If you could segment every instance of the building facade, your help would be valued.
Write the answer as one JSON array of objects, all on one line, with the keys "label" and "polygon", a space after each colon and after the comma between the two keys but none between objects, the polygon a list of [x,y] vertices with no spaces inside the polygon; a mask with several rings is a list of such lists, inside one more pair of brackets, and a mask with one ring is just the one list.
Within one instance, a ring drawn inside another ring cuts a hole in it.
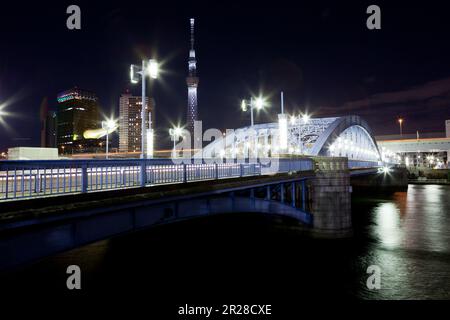
[{"label": "building facade", "polygon": [[[142,125],[141,120],[142,96],[133,96],[131,93],[127,92],[120,96],[119,103],[120,114],[119,123],[119,152],[129,153],[130,152],[141,152],[141,127]],[[155,104],[153,99],[150,99],[150,107],[148,98],[147,97],[145,102],[146,114],[146,129],[149,125],[149,111],[153,113]]]},{"label": "building facade", "polygon": [[101,128],[98,99],[95,93],[85,90],[80,89],[76,87],[58,94],[57,99],[58,104],[56,113],[57,119],[57,125],[56,132],[58,149],[63,154],[68,154],[92,152],[98,152],[102,147],[102,142],[97,139],[85,139],[83,135],[86,130]]},{"label": "building facade", "polygon": [[191,45],[189,53],[188,65],[189,71],[188,77],[186,79],[188,90],[187,118],[186,121],[186,128],[190,133],[192,139],[194,131],[194,122],[198,120],[197,90],[199,81],[199,78],[197,77],[196,64],[196,56],[194,46],[194,19],[190,19],[191,40]]}]

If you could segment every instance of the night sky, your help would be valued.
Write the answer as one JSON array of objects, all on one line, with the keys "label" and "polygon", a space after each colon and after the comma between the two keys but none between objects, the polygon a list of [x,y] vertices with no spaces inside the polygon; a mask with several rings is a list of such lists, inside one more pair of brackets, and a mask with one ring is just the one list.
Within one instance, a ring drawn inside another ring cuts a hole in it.
[{"label": "night sky", "polygon": [[[56,94],[74,86],[97,92],[104,115],[119,114],[118,98],[128,87],[135,95],[140,95],[140,85],[132,86],[129,82],[129,63],[139,63],[142,57],[155,57],[164,62],[164,73],[150,88],[157,104],[156,122],[157,134],[165,138],[171,123],[184,123],[187,100],[186,76],[189,45],[189,17],[196,17],[196,46],[198,75],[200,79],[198,93],[199,113],[205,128],[235,128],[249,124],[248,116],[240,112],[240,99],[259,93],[271,96],[271,107],[257,118],[257,122],[274,120],[279,110],[279,91],[284,90],[287,111],[298,113],[307,110],[315,116],[332,116],[358,114],[366,118],[376,134],[398,134],[397,116],[405,117],[404,133],[444,131],[444,119],[450,119],[450,20],[443,2],[426,1],[416,5],[409,1],[392,3],[359,1],[355,4],[340,2],[297,1],[287,2],[207,1],[203,2],[141,1],[128,0],[119,2],[61,1],[57,4],[46,1],[25,4],[19,1],[3,1],[0,6],[0,104],[7,104],[3,111],[10,113],[0,125],[0,150],[13,146],[39,146],[39,107],[44,97],[48,98],[50,107],[56,107]],[[66,29],[66,7],[71,4],[80,5],[82,14],[82,30],[74,31]],[[382,29],[371,31],[366,28],[366,7],[371,4],[379,4],[382,14]]]}]

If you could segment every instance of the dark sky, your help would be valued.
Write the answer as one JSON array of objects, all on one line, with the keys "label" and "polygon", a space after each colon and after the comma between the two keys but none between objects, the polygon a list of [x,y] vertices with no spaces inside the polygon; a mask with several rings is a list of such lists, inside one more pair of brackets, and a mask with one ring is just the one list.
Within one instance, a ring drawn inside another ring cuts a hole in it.
[{"label": "dark sky", "polygon": [[[373,2],[382,7],[382,29],[373,31],[366,29],[366,9],[372,2],[359,1],[354,4],[347,1],[320,2],[316,1],[253,1],[207,1],[203,2],[143,1],[60,1],[56,3],[37,1],[33,4],[25,4],[20,1],[2,1],[0,15],[0,104],[7,104],[3,111],[10,113],[0,125],[0,151],[11,145],[39,145],[39,105],[44,97],[48,97],[51,106],[56,107],[56,94],[75,85],[97,93],[104,112],[108,115],[113,111],[118,117],[118,96],[127,88],[140,95],[140,86],[130,86],[128,77],[129,63],[139,63],[142,57],[155,57],[164,62],[164,72],[151,89],[157,104],[156,124],[159,136],[166,136],[170,123],[183,123],[187,100],[186,78],[189,43],[189,17],[196,17],[196,48],[200,81],[198,94],[200,118],[204,121],[204,128],[234,128],[249,124],[249,118],[239,111],[239,100],[260,92],[271,96],[271,107],[257,121],[275,120],[279,109],[279,91],[284,89],[287,111],[299,113],[307,109],[315,116],[358,114],[364,116],[377,134],[397,133],[396,116],[405,117],[405,132],[426,131],[444,131],[444,119],[450,119],[450,20],[444,2],[426,1],[416,5],[410,1]],[[82,12],[82,30],[72,32],[66,28],[66,7],[71,4],[79,4]]]}]

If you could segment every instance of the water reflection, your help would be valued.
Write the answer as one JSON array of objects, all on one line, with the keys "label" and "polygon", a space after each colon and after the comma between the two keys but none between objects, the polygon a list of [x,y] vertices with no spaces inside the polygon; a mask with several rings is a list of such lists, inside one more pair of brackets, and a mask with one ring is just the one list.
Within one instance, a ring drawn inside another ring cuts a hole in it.
[{"label": "water reflection", "polygon": [[428,186],[410,185],[408,192],[398,193],[393,196],[392,200],[382,201],[373,207],[371,211],[373,222],[369,228],[369,233],[374,242],[370,244],[367,253],[359,257],[360,263],[366,265],[370,263],[379,265],[382,270],[382,288],[379,292],[368,291],[361,282],[360,297],[367,298],[395,299],[428,298],[440,299],[445,298],[450,298],[450,187],[444,186],[426,185]]},{"label": "water reflection", "polygon": [[374,229],[375,236],[385,247],[389,248],[393,248],[397,247],[400,243],[402,239],[402,231],[400,227],[400,211],[396,203],[383,203],[376,207],[373,213],[375,216],[376,225]]}]

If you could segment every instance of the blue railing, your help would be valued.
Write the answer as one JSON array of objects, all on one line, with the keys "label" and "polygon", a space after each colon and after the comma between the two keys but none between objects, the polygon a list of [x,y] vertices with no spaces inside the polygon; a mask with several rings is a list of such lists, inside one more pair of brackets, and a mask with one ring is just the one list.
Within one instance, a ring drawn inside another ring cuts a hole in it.
[{"label": "blue railing", "polygon": [[214,162],[214,160],[184,160],[182,164],[180,159],[134,159],[112,160],[88,160],[4,161],[0,161],[0,200],[10,200],[76,193],[81,193],[164,184],[231,178],[297,171],[313,170],[313,159],[301,159],[259,159],[253,162],[246,162],[242,159],[227,160],[223,162]]}]

